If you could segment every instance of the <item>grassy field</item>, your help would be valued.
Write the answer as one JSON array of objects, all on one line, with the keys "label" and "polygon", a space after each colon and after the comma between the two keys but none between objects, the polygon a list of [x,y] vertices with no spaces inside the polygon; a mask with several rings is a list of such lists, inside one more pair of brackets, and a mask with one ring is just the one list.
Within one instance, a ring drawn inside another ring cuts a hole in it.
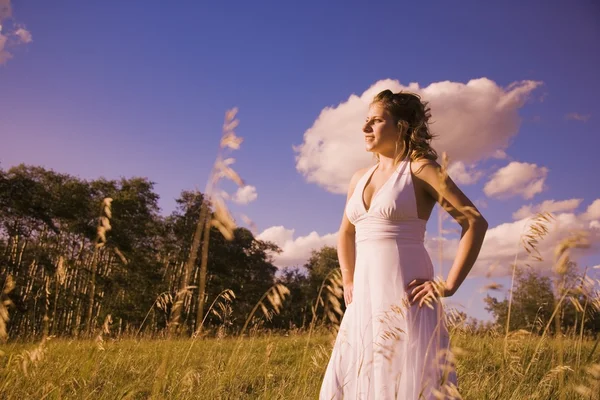
[{"label": "grassy field", "polygon": [[[52,339],[42,343],[11,343],[0,346],[0,398],[5,399],[311,399],[317,399],[320,383],[331,348],[333,336],[323,333],[309,338],[307,334],[195,340],[134,340],[130,339],[95,341]],[[600,349],[591,341],[583,341],[580,352],[578,342],[569,340],[544,339],[541,343],[539,337],[515,336],[508,340],[504,356],[504,337],[477,336],[460,332],[451,336],[456,355],[460,390],[464,399],[598,399],[600,395]],[[563,390],[559,390],[559,374],[564,376]],[[532,358],[536,347],[539,353]]]}]

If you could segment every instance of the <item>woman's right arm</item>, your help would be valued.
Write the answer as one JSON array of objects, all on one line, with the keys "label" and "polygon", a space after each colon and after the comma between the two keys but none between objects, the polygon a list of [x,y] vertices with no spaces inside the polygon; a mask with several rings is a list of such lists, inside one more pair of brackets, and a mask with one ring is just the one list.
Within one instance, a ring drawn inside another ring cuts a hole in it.
[{"label": "woman's right arm", "polygon": [[[341,225],[338,233],[337,248],[337,252],[342,276],[344,291],[344,299],[347,307],[352,302],[353,282],[355,263],[355,227],[348,219],[345,212],[346,207],[345,205]],[[355,189],[357,182],[364,173],[364,169],[356,172],[352,178],[349,187],[346,203],[347,204]]]}]

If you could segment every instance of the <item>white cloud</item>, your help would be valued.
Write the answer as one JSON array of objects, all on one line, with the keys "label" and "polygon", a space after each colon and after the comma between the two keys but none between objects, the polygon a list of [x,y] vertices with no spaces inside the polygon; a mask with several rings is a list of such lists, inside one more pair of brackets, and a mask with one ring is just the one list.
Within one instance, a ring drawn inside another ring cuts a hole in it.
[{"label": "white cloud", "polygon": [[456,184],[461,185],[470,185],[475,183],[484,175],[483,171],[477,171],[474,165],[466,167],[464,163],[459,161],[451,164],[448,168],[448,174]]},{"label": "white cloud", "polygon": [[0,0],[0,65],[3,65],[14,56],[7,50],[8,46],[14,46],[22,44],[26,44],[32,42],[32,37],[31,33],[21,26],[11,21],[12,29],[6,27],[6,25],[2,25],[3,21],[8,20],[12,20],[12,10],[10,0]]},{"label": "white cloud", "polygon": [[496,150],[492,156],[492,158],[500,159],[504,159],[507,158],[507,155],[505,151],[503,150]]},{"label": "white cloud", "polygon": [[[568,212],[554,214],[555,218],[548,226],[549,234],[539,241],[537,248],[543,259],[542,263],[528,258],[521,241],[522,235],[526,233],[531,221],[530,219],[521,219],[517,221],[502,224],[489,229],[487,233],[479,256],[469,276],[483,276],[487,274],[494,276],[507,276],[511,274],[511,267],[518,250],[518,257],[517,262],[521,265],[527,263],[533,268],[544,274],[550,274],[554,263],[554,250],[561,241],[577,231],[584,231],[589,234],[590,248],[573,250],[571,257],[575,262],[581,256],[597,253],[600,249],[600,229],[593,229],[587,221],[584,214],[576,214]],[[454,258],[458,249],[459,239],[450,239],[445,241],[443,253],[446,264],[450,265]],[[435,249],[435,245],[431,244],[427,248]],[[449,267],[445,267],[446,276]]]},{"label": "white cloud", "polygon": [[572,112],[574,113],[571,113],[567,114],[565,118],[568,120],[574,120],[582,122],[587,122],[591,116],[590,114],[586,114],[586,115]]},{"label": "white cloud", "polygon": [[600,199],[597,199],[589,206],[584,214],[584,218],[588,220],[596,220],[600,219]]},{"label": "white cloud", "polygon": [[303,265],[309,258],[313,250],[318,250],[324,246],[336,246],[337,238],[337,233],[326,234],[322,236],[314,231],[307,235],[294,238],[295,229],[287,229],[282,226],[274,226],[265,230],[257,236],[258,239],[272,242],[278,245],[282,249],[282,253],[273,255],[274,263],[277,267],[298,266]]},{"label": "white cloud", "polygon": [[232,201],[239,204],[247,204],[255,200],[256,200],[257,196],[256,187],[249,185],[247,185],[237,189],[239,190],[232,196]]},{"label": "white cloud", "polygon": [[488,207],[488,203],[487,203],[486,199],[477,199],[473,201],[474,205],[479,209],[484,209]]},{"label": "white cloud", "polygon": [[378,81],[360,95],[353,94],[336,106],[325,107],[313,124],[304,134],[303,143],[293,148],[296,152],[296,168],[309,182],[313,182],[334,193],[344,193],[352,174],[358,169],[369,165],[373,155],[365,151],[361,128],[371,100],[379,92],[387,88],[395,92],[403,89],[418,93],[429,103],[432,113],[431,130],[439,136],[431,143],[439,153],[447,152],[451,162],[461,161],[469,164],[491,157],[504,157],[511,138],[517,134],[520,122],[518,111],[532,91],[542,83],[533,81],[515,82],[507,88],[502,88],[486,77],[464,83],[445,81],[433,83],[426,87],[421,88],[418,83],[410,83],[407,87],[392,79]]},{"label": "white cloud", "polygon": [[23,28],[20,28],[15,31],[15,34],[19,39],[21,43],[28,43],[32,42],[32,37],[31,33],[27,30]]},{"label": "white cloud", "polygon": [[539,204],[534,205],[532,204],[522,206],[519,210],[513,213],[513,219],[521,219],[526,218],[533,215],[537,213],[546,212],[556,213],[559,212],[570,212],[576,209],[581,203],[584,199],[570,199],[568,200],[557,201],[553,200],[546,200]]},{"label": "white cloud", "polygon": [[484,188],[484,193],[489,197],[498,197],[505,198],[520,195],[526,199],[530,199],[536,194],[544,191],[544,184],[548,171],[546,167],[539,167],[535,164],[516,162],[512,162],[497,171],[486,184]]}]

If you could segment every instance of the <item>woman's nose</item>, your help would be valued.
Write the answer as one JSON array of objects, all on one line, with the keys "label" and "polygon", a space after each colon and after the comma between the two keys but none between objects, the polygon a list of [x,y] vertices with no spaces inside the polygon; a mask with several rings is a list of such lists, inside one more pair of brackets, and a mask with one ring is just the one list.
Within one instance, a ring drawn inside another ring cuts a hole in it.
[{"label": "woman's nose", "polygon": [[365,123],[362,130],[364,133],[368,133],[372,131],[371,127],[369,123]]}]

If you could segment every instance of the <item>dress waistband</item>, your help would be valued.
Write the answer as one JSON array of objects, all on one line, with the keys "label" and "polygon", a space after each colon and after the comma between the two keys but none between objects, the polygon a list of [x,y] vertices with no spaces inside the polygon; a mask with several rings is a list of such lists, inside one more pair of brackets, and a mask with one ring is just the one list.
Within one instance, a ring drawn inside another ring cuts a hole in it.
[{"label": "dress waistband", "polygon": [[355,227],[356,231],[355,241],[359,242],[367,240],[388,239],[395,239],[407,243],[416,244],[420,244],[424,243],[426,221],[416,218],[410,219],[406,219],[395,221],[383,218],[370,217],[358,222]]}]

